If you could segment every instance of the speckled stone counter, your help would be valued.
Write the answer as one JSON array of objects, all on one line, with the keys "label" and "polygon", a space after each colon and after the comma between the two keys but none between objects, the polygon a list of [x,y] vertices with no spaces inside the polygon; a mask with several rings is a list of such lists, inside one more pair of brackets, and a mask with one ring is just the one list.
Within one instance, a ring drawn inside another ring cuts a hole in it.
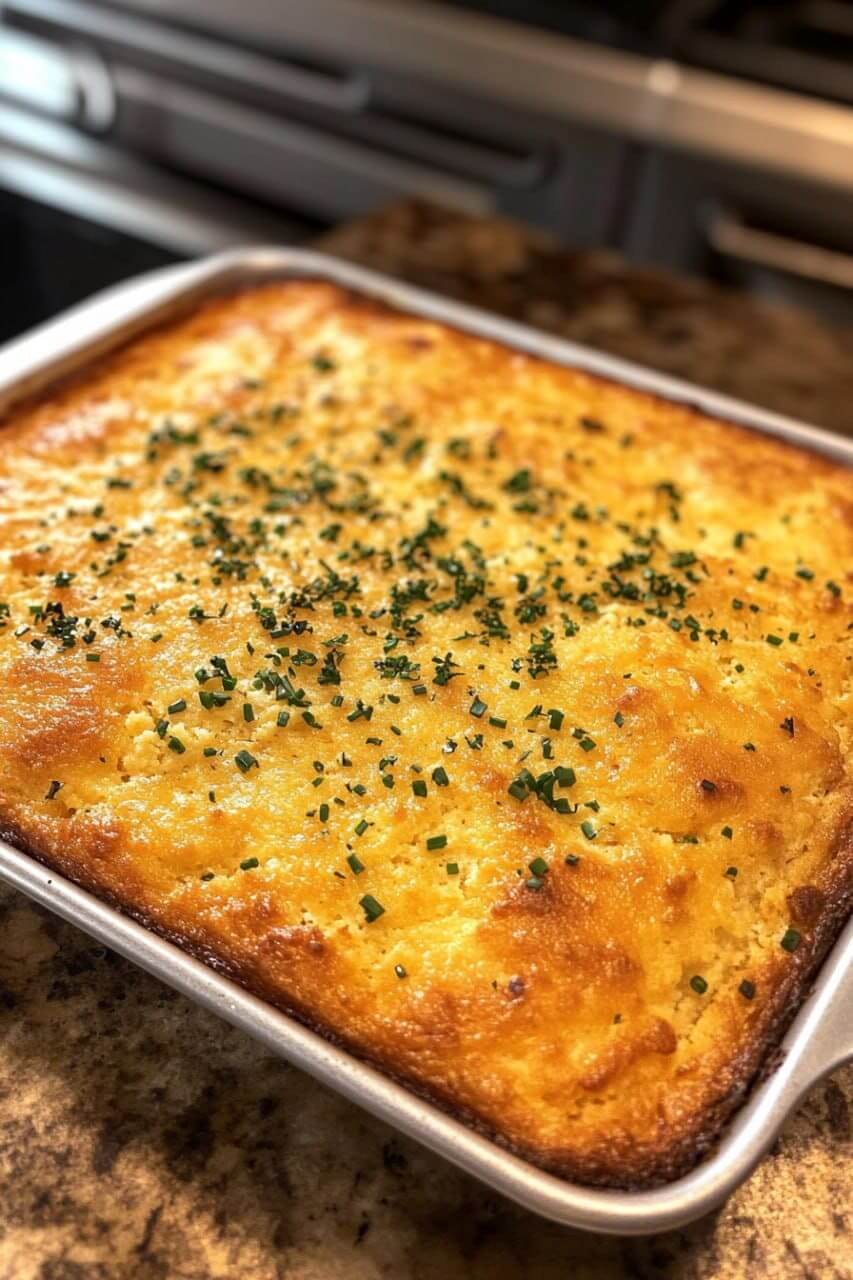
[{"label": "speckled stone counter", "polygon": [[[845,1280],[853,1275],[853,1068],[842,1071],[815,1088],[756,1173],[719,1213],[683,1231],[643,1240],[600,1239],[545,1223],[504,1201],[262,1050],[258,1046],[8,889],[0,889],[0,1280],[380,1280],[664,1280],[777,1280]],[[747,397],[839,427],[852,424],[853,374],[849,336],[830,333],[803,316],[768,312],[701,286],[633,273],[598,255],[569,255],[501,223],[476,223],[405,205],[330,240],[342,253]]]}]

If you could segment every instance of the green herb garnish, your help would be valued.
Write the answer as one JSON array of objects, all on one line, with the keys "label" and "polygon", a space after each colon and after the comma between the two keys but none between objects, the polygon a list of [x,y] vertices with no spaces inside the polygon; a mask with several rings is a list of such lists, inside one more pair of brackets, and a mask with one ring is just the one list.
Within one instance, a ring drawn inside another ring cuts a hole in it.
[{"label": "green herb garnish", "polygon": [[358,901],[363,910],[368,924],[376,921],[379,917],[385,913],[385,909],[371,894],[366,894]]}]

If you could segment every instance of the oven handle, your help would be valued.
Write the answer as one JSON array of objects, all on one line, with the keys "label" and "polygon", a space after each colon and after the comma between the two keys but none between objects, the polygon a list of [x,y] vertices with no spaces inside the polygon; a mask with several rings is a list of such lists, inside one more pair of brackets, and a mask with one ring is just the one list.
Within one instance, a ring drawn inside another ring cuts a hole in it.
[{"label": "oven handle", "polygon": [[366,76],[358,70],[348,70],[339,77],[316,68],[302,67],[286,59],[266,55],[193,34],[76,0],[65,0],[60,8],[54,0],[6,0],[7,17],[29,29],[67,39],[72,33],[78,40],[85,38],[109,49],[130,50],[233,82],[247,83],[272,94],[288,96],[324,108],[346,113],[358,113],[366,107],[370,94],[370,86]]},{"label": "oven handle", "polygon": [[788,274],[823,285],[828,284],[842,289],[853,290],[853,254],[828,249],[776,233],[748,226],[735,214],[729,210],[717,208],[709,220],[706,231],[708,243],[721,256],[750,265]]}]

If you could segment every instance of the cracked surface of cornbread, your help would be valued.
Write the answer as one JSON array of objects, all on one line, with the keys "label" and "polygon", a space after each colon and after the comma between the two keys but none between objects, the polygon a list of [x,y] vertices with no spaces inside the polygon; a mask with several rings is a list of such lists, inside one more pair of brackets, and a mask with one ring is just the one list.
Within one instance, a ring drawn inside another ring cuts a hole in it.
[{"label": "cracked surface of cornbread", "polygon": [[628,1186],[672,1176],[698,1156],[746,1085],[847,907],[851,876],[850,694],[853,484],[849,470],[719,421],[366,302],[323,283],[290,282],[220,300],[139,341],[7,421],[0,439],[0,756],[0,815],[12,838],[547,1167],[590,1181]]}]

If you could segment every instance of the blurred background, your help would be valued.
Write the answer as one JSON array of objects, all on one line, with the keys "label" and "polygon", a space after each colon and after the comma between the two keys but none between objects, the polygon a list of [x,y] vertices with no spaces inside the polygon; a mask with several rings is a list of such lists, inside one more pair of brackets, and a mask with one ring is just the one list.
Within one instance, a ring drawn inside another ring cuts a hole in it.
[{"label": "blurred background", "polygon": [[462,214],[508,216],[547,233],[572,250],[609,249],[628,263],[663,268],[794,303],[835,326],[853,323],[853,4],[845,0],[781,0],[777,4],[715,0],[623,0],[607,4],[564,0],[173,0],[0,0],[0,266],[2,338],[10,336],[100,287],[150,267],[246,241],[307,242],[337,225],[414,197]]}]

